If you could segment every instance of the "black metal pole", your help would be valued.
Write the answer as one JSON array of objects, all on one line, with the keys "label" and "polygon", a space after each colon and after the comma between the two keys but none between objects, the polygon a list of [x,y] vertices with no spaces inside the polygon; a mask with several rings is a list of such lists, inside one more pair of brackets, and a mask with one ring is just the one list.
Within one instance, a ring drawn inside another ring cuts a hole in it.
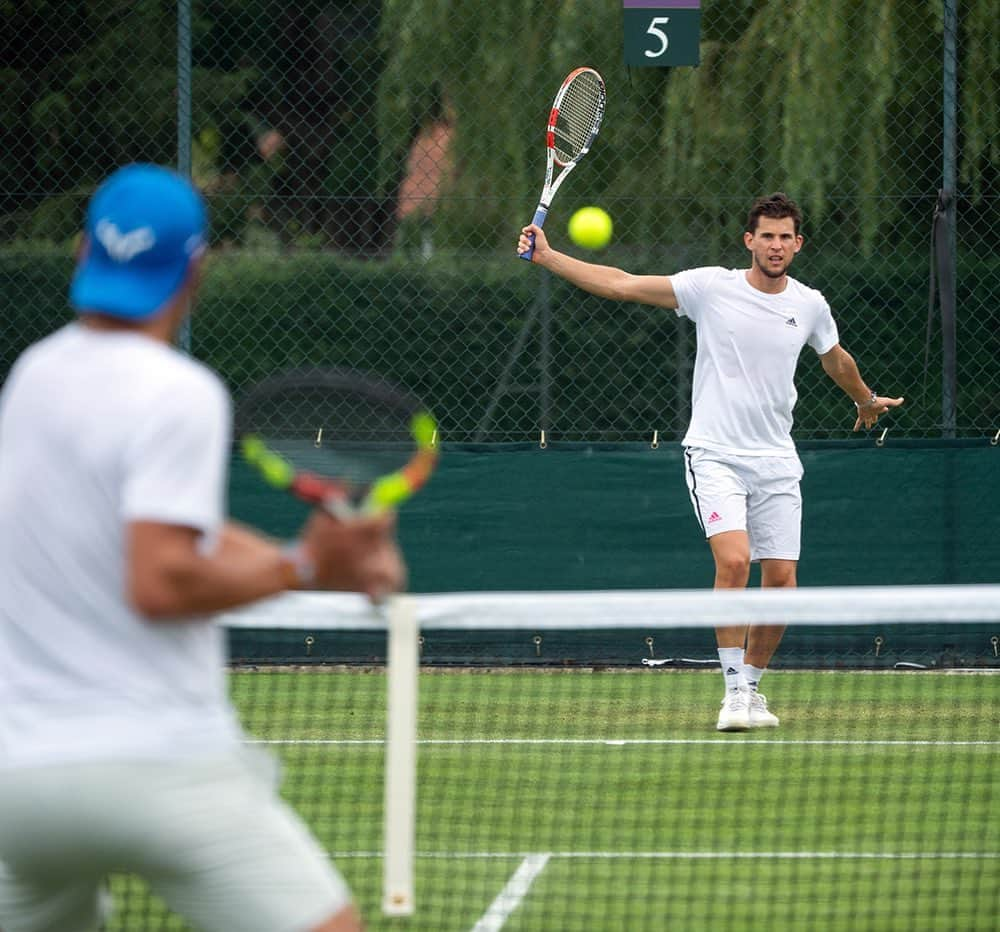
[{"label": "black metal pole", "polygon": [[[190,177],[192,168],[192,48],[191,25],[191,0],[178,0],[177,63],[177,171],[186,177]],[[190,315],[183,322],[178,339],[179,347],[189,354],[191,350],[191,334]]]},{"label": "black metal pole", "polygon": [[957,148],[957,35],[958,25],[957,0],[944,0],[943,109],[943,128],[942,189],[939,196],[940,225],[937,232],[935,246],[937,257],[940,303],[942,319],[942,431],[944,437],[955,437],[957,424],[957,294],[956,259],[957,247],[956,224]]}]

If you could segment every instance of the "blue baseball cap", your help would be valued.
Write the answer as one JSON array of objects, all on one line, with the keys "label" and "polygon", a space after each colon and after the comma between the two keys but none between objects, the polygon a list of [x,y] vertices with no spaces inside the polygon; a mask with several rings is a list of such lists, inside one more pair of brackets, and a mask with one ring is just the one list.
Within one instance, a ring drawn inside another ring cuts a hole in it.
[{"label": "blue baseball cap", "polygon": [[134,321],[150,319],[179,290],[187,275],[191,260],[205,249],[206,213],[202,197],[187,179],[172,171],[155,165],[135,164],[116,170],[97,190],[90,201],[85,222],[86,247],[76,269],[70,288],[70,304],[79,311],[92,311]]}]

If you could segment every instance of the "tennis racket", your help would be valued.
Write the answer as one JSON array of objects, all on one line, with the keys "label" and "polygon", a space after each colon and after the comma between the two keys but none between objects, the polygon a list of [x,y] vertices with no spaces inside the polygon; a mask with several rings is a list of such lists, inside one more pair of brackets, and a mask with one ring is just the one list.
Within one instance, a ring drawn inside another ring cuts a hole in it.
[{"label": "tennis racket", "polygon": [[[604,82],[599,73],[593,69],[584,67],[573,70],[563,82],[555,98],[548,120],[546,135],[546,170],[544,186],[532,222],[539,227],[543,226],[554,195],[571,171],[589,150],[599,130],[605,112],[606,90]],[[534,252],[534,234],[529,234],[530,247],[519,257],[530,262]],[[552,176],[556,164],[561,170],[557,178]]]},{"label": "tennis racket", "polygon": [[277,373],[254,386],[238,400],[235,415],[237,441],[244,460],[270,485],[342,518],[360,514],[375,514],[398,507],[426,483],[438,462],[436,424],[431,414],[413,395],[374,375],[346,369],[309,369]]}]

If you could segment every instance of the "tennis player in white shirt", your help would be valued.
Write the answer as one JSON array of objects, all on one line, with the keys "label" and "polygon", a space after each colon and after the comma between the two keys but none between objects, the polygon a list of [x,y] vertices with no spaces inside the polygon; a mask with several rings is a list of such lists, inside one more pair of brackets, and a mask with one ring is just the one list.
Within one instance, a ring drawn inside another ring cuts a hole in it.
[{"label": "tennis player in white shirt", "polygon": [[[697,337],[691,420],[683,441],[686,478],[695,514],[709,542],[715,563],[715,588],[744,588],[748,583],[751,562],[760,562],[763,587],[794,587],[800,550],[802,467],[790,434],[795,399],[794,373],[801,350],[807,345],[818,355],[824,371],[856,404],[854,429],[873,426],[881,415],[903,403],[903,399],[880,396],[863,381],[853,357],[841,347],[836,324],[824,296],[787,275],[789,266],[803,244],[800,209],[785,194],[777,193],[757,199],[750,209],[743,238],[751,260],[749,269],[697,268],[670,275],[634,275],[617,268],[583,262],[552,249],[541,229],[533,224],[523,228],[516,251],[523,254],[529,247],[528,234],[535,233],[534,262],[581,288],[604,298],[667,307],[694,321]],[[758,686],[784,632],[784,627],[735,625],[716,628],[718,652],[725,681],[725,692],[717,722],[719,731],[741,731],[780,724]]]},{"label": "tennis player in white shirt", "polygon": [[225,687],[225,642],[209,614],[304,585],[364,592],[376,597],[401,588],[406,576],[390,517],[346,523],[315,513],[291,551],[226,520],[224,512],[230,439],[230,399],[216,374],[170,347],[197,289],[204,247],[205,211],[200,197],[185,179],[160,167],[137,165],[119,170],[99,188],[88,207],[84,247],[69,294],[80,318],[31,347],[15,362],[0,396],[0,928],[5,932],[86,932],[102,922],[104,877],[114,869],[140,873],[169,905],[205,932],[357,932],[361,924],[344,881],[298,817],[279,797],[269,759],[247,750]]}]

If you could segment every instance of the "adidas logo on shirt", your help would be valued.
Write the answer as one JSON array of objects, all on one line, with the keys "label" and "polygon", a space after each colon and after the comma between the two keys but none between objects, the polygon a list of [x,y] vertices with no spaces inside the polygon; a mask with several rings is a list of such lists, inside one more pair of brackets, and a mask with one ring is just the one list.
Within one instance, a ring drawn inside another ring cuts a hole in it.
[{"label": "adidas logo on shirt", "polygon": [[790,317],[786,320],[786,325],[797,328],[797,322],[794,316]]}]

